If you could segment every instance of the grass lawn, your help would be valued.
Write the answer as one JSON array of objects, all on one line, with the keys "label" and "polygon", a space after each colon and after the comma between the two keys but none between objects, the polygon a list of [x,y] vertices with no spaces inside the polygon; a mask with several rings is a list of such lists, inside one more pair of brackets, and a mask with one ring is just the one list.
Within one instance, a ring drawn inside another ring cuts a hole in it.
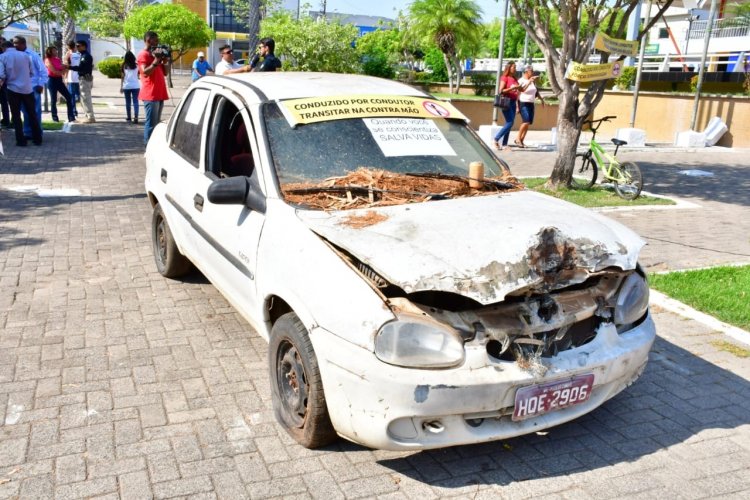
[{"label": "grass lawn", "polygon": [[642,195],[634,200],[630,201],[622,199],[612,190],[604,188],[598,184],[586,189],[565,189],[558,191],[551,191],[542,187],[548,178],[526,178],[521,180],[530,189],[552,196],[586,207],[626,206],[643,205],[675,205],[673,201],[661,198],[650,197]]},{"label": "grass lawn", "polygon": [[58,122],[43,120],[42,123],[42,129],[48,131],[53,131],[62,130],[64,124],[62,121]]},{"label": "grass lawn", "polygon": [[718,267],[710,269],[650,275],[649,282],[651,287],[698,310],[715,317],[724,322],[746,330],[750,330],[750,265],[739,267]]}]

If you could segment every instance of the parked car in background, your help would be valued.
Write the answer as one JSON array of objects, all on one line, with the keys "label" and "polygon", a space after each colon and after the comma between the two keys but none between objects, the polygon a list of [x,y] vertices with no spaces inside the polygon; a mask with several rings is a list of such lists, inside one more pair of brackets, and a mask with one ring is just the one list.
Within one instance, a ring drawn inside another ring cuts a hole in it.
[{"label": "parked car in background", "polygon": [[356,75],[283,72],[201,78],[190,87],[169,122],[157,126],[147,147],[145,187],[153,210],[152,236],[157,270],[167,278],[178,278],[196,266],[269,343],[268,366],[277,421],[302,445],[315,448],[341,437],[376,449],[413,450],[496,440],[542,430],[587,414],[634,382],[644,369],[656,333],[648,309],[648,284],[637,262],[643,241],[621,224],[571,204],[530,191],[509,174],[454,107],[401,83]]}]

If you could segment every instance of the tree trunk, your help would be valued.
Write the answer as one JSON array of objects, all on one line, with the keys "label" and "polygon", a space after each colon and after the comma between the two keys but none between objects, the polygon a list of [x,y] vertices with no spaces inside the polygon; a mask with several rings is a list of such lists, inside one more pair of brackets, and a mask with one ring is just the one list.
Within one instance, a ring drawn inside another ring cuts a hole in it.
[{"label": "tree trunk", "polygon": [[453,63],[455,68],[456,90],[455,89],[456,94],[460,94],[460,89],[462,77],[462,69],[460,65],[460,62],[455,54],[452,58]]},{"label": "tree trunk", "polygon": [[575,94],[568,92],[563,92],[560,96],[557,124],[557,155],[552,173],[547,183],[547,187],[554,189],[567,186],[572,176],[574,166],[576,151],[581,132],[579,124],[578,109],[578,100]]},{"label": "tree trunk", "polygon": [[451,60],[447,54],[443,52],[444,63],[446,67],[448,73],[449,93],[453,95],[453,68]]},{"label": "tree trunk", "polygon": [[70,18],[65,21],[63,32],[63,44],[67,47],[67,43],[71,41],[75,41],[75,35],[76,27],[74,18]]},{"label": "tree trunk", "polygon": [[259,42],[260,20],[260,8],[261,10],[260,0],[249,0],[249,17],[248,22],[249,32],[248,30],[249,38],[248,40],[249,44],[249,48],[248,59],[252,58],[253,54],[254,54]]}]

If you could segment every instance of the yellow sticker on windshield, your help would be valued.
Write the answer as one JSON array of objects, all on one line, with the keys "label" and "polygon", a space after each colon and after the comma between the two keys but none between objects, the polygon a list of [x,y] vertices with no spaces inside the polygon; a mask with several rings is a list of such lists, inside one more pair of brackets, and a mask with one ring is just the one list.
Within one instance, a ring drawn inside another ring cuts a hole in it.
[{"label": "yellow sticker on windshield", "polygon": [[327,121],[351,118],[395,117],[460,119],[467,120],[465,116],[450,103],[424,97],[377,95],[356,95],[306,98],[281,101],[279,105],[292,126]]}]

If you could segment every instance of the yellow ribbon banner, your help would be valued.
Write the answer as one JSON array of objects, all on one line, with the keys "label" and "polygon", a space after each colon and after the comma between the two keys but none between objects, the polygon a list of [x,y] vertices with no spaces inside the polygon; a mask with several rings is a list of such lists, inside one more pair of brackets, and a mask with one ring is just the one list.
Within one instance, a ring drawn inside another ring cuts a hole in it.
[{"label": "yellow ribbon banner", "polygon": [[347,95],[339,96],[305,98],[281,101],[279,105],[292,126],[327,121],[352,118],[392,117],[468,119],[450,103],[429,98],[423,97],[384,95]]},{"label": "yellow ribbon banner", "polygon": [[618,77],[622,73],[623,61],[615,61],[617,62],[602,64],[594,64],[586,65],[573,62],[568,66],[565,77],[570,80],[580,82],[589,82],[614,78]]},{"label": "yellow ribbon banner", "polygon": [[638,55],[639,45],[639,41],[630,41],[613,38],[601,32],[597,32],[594,45],[594,48],[605,52],[623,55],[634,56]]}]

